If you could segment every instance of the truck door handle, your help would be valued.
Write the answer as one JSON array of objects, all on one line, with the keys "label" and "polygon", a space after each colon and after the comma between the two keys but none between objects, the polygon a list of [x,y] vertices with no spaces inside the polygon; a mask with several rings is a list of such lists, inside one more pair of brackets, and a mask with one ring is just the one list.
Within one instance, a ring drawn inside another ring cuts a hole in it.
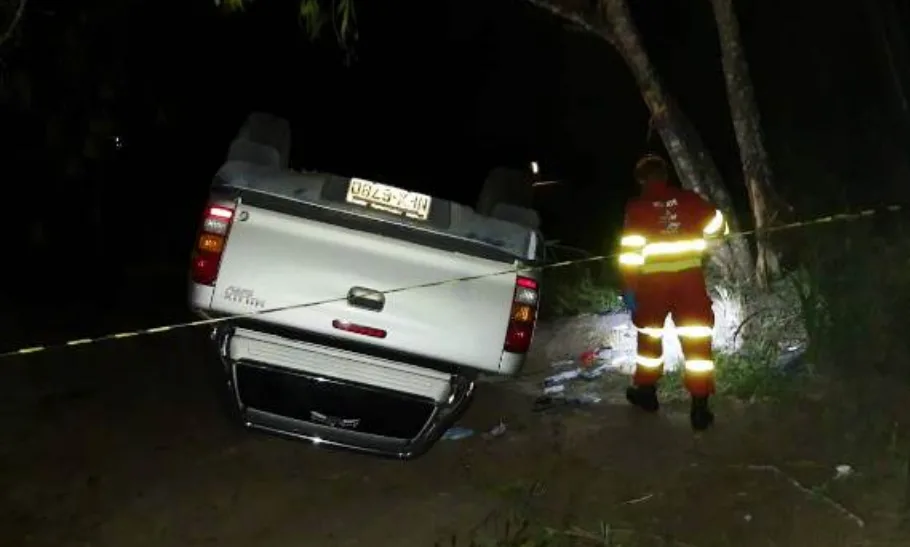
[{"label": "truck door handle", "polygon": [[350,306],[357,307],[378,312],[384,308],[385,302],[385,298],[382,292],[362,287],[355,286],[348,291],[347,300]]}]

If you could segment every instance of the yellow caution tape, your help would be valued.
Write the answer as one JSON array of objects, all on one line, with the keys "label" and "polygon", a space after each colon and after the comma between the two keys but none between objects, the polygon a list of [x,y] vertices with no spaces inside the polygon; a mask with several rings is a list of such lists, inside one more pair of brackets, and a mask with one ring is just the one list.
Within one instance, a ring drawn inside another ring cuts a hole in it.
[{"label": "yellow caution tape", "polygon": [[[113,340],[122,340],[147,335],[159,334],[180,329],[212,325],[260,315],[345,301],[347,296],[254,311],[247,313],[235,314],[214,318],[210,318],[143,329],[109,334],[92,338],[82,338],[60,343],[22,348],[0,353],[0,359],[45,352],[50,350],[83,346]],[[878,209],[868,209],[853,213],[839,213],[806,221],[794,222],[762,230],[768,233],[821,224],[869,218],[881,212],[900,212],[903,208],[899,205],[892,205]],[[462,282],[501,275],[514,274],[523,270],[515,267],[487,274],[462,277],[392,289],[380,292],[387,294]],[[539,270],[560,268],[585,263],[597,262],[618,257],[617,253],[551,263],[534,269]],[[724,238],[739,237],[755,234],[755,230],[728,233]]]}]

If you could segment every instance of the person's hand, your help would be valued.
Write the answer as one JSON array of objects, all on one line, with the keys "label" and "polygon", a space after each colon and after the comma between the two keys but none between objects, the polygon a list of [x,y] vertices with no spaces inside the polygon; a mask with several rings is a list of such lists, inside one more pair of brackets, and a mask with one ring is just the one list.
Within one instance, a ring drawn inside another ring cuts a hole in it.
[{"label": "person's hand", "polygon": [[624,305],[630,312],[634,312],[636,308],[636,302],[635,293],[631,291],[625,291],[622,295],[622,300]]}]

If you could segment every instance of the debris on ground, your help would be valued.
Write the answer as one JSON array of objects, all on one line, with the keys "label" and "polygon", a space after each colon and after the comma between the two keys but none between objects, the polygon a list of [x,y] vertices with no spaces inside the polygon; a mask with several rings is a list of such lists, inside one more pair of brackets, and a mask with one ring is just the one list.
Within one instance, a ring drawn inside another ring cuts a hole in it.
[{"label": "debris on ground", "polygon": [[544,388],[556,386],[573,379],[579,376],[581,372],[580,368],[573,370],[567,371],[554,375],[550,376],[544,379],[543,384]]},{"label": "debris on ground", "polygon": [[534,411],[539,411],[557,407],[589,405],[599,403],[603,398],[600,392],[600,384],[592,381],[618,367],[612,346],[599,346],[583,352],[573,359],[564,359],[553,362],[550,366],[555,369],[565,369],[544,379],[542,383],[542,396],[534,403]]},{"label": "debris on ground", "polygon": [[576,365],[579,359],[584,360],[585,354],[590,358],[590,352],[597,352],[598,348],[612,347],[614,353],[634,354],[636,337],[628,312],[616,311],[605,315],[591,314],[554,320],[542,323],[535,332],[535,351],[548,362],[567,367]]},{"label": "debris on ground", "polygon": [[613,355],[613,348],[609,345],[604,345],[589,349],[572,358],[566,358],[555,361],[550,365],[554,368],[562,368],[574,366],[584,369],[588,369],[594,366],[610,359]]},{"label": "debris on ground", "polygon": [[787,373],[794,373],[806,369],[808,365],[806,362],[807,353],[807,349],[804,344],[793,344],[782,349],[778,357],[776,365],[778,368]]},{"label": "debris on ground", "polygon": [[596,404],[601,402],[602,398],[598,396],[590,394],[584,394],[580,396],[568,398],[568,401],[573,404],[585,405],[588,404]]},{"label": "debris on ground", "polygon": [[507,427],[504,421],[500,419],[500,422],[489,431],[488,434],[493,437],[499,437],[506,433]]},{"label": "debris on ground", "polygon": [[543,395],[553,395],[561,393],[565,391],[565,386],[560,384],[556,385],[544,386],[543,391]]},{"label": "debris on ground", "polygon": [[836,473],[833,480],[839,480],[847,478],[854,474],[852,466],[844,464],[840,464],[842,465],[837,465],[835,469]]},{"label": "debris on ground", "polygon": [[470,437],[474,435],[474,431],[472,429],[458,426],[455,426],[450,428],[442,435],[441,440],[459,440]]},{"label": "debris on ground", "polygon": [[622,502],[622,505],[632,505],[644,502],[654,497],[654,493],[650,493],[645,495]]},{"label": "debris on ground", "polygon": [[[459,426],[453,426],[446,431],[441,437],[441,440],[461,440],[473,436],[476,432],[472,429]],[[501,419],[498,424],[493,427],[488,431],[483,433],[481,437],[488,438],[495,438],[504,435],[507,429],[505,422]]]},{"label": "debris on ground", "polygon": [[588,369],[597,364],[601,364],[605,360],[610,360],[613,356],[613,347],[609,345],[604,346],[600,346],[586,351],[578,356],[578,361],[582,368]]}]

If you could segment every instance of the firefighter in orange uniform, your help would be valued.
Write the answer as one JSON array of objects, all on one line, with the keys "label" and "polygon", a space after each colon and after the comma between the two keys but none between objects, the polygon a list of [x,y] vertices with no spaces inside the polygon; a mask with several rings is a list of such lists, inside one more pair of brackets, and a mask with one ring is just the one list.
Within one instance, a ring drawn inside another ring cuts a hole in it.
[{"label": "firefighter in orange uniform", "polygon": [[637,330],[637,354],[633,384],[626,393],[629,402],[649,412],[659,409],[656,386],[663,373],[662,338],[664,323],[668,313],[672,316],[684,355],[684,384],[692,399],[690,416],[693,430],[707,429],[715,420],[707,401],[715,390],[712,345],[714,317],[702,270],[704,255],[711,239],[728,234],[729,230],[721,212],[696,193],[670,185],[668,165],[660,156],[648,154],[636,164],[634,174],[642,189],[641,195],[627,203],[619,263],[624,284],[623,300],[632,313],[632,320]]}]

